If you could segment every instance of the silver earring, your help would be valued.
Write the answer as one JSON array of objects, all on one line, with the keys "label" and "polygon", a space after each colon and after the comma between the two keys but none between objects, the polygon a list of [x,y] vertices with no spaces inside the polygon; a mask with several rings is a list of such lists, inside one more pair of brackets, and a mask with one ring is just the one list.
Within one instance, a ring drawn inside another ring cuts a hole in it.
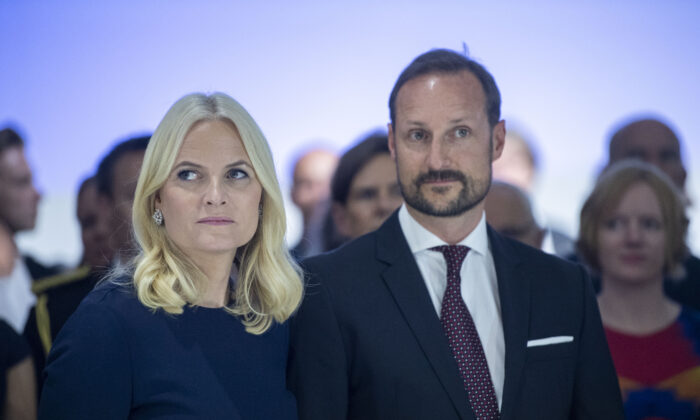
[{"label": "silver earring", "polygon": [[153,214],[152,217],[156,224],[156,225],[161,226],[163,223],[163,215],[160,209],[156,209]]},{"label": "silver earring", "polygon": [[263,215],[263,211],[262,204],[260,204],[259,207],[258,212],[260,217],[261,216]]}]

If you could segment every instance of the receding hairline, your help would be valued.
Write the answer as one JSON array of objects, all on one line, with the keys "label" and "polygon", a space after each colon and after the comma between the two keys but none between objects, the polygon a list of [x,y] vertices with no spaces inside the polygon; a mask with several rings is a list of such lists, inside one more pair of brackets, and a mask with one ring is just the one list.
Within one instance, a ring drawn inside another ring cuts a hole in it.
[{"label": "receding hairline", "polygon": [[488,100],[486,91],[483,83],[475,73],[469,69],[465,69],[453,70],[455,71],[437,69],[417,76],[409,79],[404,82],[396,93],[394,100],[394,108],[396,109],[402,92],[406,86],[410,84],[419,83],[424,79],[440,76],[445,77],[461,77],[472,78],[478,85],[483,96],[483,103],[485,111],[485,115],[488,119]]},{"label": "receding hairline", "polygon": [[611,136],[609,144],[609,159],[611,162],[614,155],[616,160],[624,158],[624,156],[618,156],[624,152],[624,147],[629,145],[629,141],[635,138],[639,131],[652,127],[664,131],[672,141],[675,149],[680,150],[680,140],[674,130],[666,124],[656,119],[650,118],[636,120],[624,125],[620,128]]}]

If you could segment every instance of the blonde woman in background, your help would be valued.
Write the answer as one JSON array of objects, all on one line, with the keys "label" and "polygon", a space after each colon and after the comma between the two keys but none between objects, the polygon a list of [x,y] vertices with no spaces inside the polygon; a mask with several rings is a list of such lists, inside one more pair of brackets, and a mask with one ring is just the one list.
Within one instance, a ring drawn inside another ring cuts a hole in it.
[{"label": "blonde woman in background", "polygon": [[124,277],[116,275],[98,287],[86,298],[60,333],[49,357],[39,416],[48,419],[219,419],[296,419],[296,403],[287,390],[285,376],[288,346],[288,318],[300,303],[303,288],[299,269],[286,252],[283,237],[286,225],[282,199],[269,146],[254,120],[235,100],[221,93],[211,95],[191,94],[173,104],[152,137],[146,153],[135,194],[132,220],[140,251]]},{"label": "blonde woman in background", "polygon": [[584,260],[600,275],[602,288],[598,300],[603,325],[622,391],[627,419],[697,419],[700,414],[700,313],[674,302],[664,294],[664,276],[673,274],[681,266],[687,251],[685,241],[687,222],[680,192],[666,175],[651,165],[636,161],[621,161],[606,169],[582,208],[578,246]]}]

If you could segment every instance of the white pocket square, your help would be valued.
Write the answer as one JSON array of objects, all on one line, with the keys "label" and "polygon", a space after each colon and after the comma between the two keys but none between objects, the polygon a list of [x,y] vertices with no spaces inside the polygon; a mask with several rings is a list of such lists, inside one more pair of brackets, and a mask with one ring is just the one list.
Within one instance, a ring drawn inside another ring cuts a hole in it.
[{"label": "white pocket square", "polygon": [[527,347],[533,347],[550,345],[571,342],[574,340],[573,336],[551,336],[553,337],[541,338],[542,339],[529,340],[527,343]]}]

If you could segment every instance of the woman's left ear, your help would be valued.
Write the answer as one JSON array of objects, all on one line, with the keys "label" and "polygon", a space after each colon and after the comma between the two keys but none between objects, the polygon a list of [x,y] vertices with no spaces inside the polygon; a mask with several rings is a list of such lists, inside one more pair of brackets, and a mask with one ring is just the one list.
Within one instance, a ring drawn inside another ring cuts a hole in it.
[{"label": "woman's left ear", "polygon": [[160,192],[158,190],[154,195],[154,201],[156,206],[160,206],[161,202],[160,196]]}]

